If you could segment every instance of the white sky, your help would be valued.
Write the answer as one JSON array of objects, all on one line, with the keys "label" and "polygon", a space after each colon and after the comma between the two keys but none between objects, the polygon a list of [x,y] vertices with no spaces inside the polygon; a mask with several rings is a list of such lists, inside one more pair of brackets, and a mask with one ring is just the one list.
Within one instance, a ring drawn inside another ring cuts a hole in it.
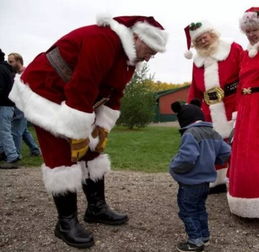
[{"label": "white sky", "polygon": [[23,57],[26,65],[39,53],[46,50],[59,38],[74,29],[83,26],[96,23],[96,15],[105,12],[109,12],[112,16],[131,15],[142,15],[153,16],[162,24],[169,34],[169,39],[166,53],[159,54],[149,62],[150,73],[155,75],[155,79],[164,82],[180,83],[191,80],[192,61],[185,59],[183,55],[186,49],[186,41],[184,31],[184,27],[194,21],[206,19],[215,26],[221,34],[223,38],[236,41],[246,48],[247,42],[245,35],[240,32],[238,24],[239,19],[245,10],[254,6],[259,6],[259,0],[148,0],[0,0],[0,48],[7,54],[14,52],[20,53]]}]

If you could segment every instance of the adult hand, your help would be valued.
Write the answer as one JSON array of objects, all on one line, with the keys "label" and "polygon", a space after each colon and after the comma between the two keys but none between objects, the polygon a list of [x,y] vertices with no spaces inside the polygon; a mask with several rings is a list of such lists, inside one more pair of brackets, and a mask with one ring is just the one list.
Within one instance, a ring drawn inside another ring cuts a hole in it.
[{"label": "adult hand", "polygon": [[99,141],[95,149],[95,151],[99,153],[103,152],[106,146],[108,139],[108,135],[109,131],[97,125],[94,129],[92,133],[92,137],[94,138],[99,137]]}]

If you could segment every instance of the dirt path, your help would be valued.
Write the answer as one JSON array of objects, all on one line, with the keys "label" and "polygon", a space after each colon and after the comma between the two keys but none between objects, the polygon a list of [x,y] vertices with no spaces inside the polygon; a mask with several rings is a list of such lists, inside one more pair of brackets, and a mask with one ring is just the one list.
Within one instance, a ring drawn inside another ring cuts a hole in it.
[{"label": "dirt path", "polygon": [[[130,220],[127,225],[117,227],[83,223],[82,218],[85,208],[85,199],[82,192],[78,196],[79,218],[85,227],[94,233],[96,243],[94,247],[85,251],[94,252],[166,252],[175,251],[176,242],[182,241],[185,237],[182,223],[177,216],[176,194],[177,186],[167,173],[150,174],[133,172],[113,172],[107,176],[106,182],[107,200],[113,208],[128,213]],[[22,168],[18,170],[0,170],[0,216],[1,220],[0,231],[0,251],[5,252],[23,251],[28,252],[78,251],[79,250],[66,245],[60,240],[54,237],[53,231],[56,220],[56,212],[51,197],[47,195],[43,186],[39,168]],[[209,196],[207,204],[210,222],[210,228],[212,236],[211,245],[204,251],[217,252],[259,252],[259,221],[239,219],[229,213],[225,194]]]}]

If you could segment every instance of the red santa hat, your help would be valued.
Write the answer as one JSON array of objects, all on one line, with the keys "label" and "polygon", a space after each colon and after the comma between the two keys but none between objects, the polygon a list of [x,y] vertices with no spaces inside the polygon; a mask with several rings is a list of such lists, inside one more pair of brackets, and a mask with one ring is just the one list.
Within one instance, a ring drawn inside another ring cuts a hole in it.
[{"label": "red santa hat", "polygon": [[240,28],[244,33],[246,29],[250,27],[252,28],[257,27],[255,28],[259,28],[259,7],[252,7],[245,11],[245,12],[240,20]]},{"label": "red santa hat", "polygon": [[190,50],[192,42],[196,39],[201,35],[206,32],[215,30],[214,28],[208,21],[204,20],[204,21],[197,22],[195,23],[193,22],[184,29],[186,37],[187,45],[187,50],[184,55],[187,59],[191,59],[193,55],[192,54],[191,50]]},{"label": "red santa hat", "polygon": [[[152,49],[158,52],[163,52],[166,50],[166,46],[168,35],[161,24],[154,19],[154,17],[150,16],[149,17],[143,16],[118,16],[120,17],[115,17],[112,19],[123,25],[129,28],[144,42]],[[100,15],[98,18],[98,25],[110,25],[111,21],[111,17],[107,16],[104,16],[100,18]]]}]

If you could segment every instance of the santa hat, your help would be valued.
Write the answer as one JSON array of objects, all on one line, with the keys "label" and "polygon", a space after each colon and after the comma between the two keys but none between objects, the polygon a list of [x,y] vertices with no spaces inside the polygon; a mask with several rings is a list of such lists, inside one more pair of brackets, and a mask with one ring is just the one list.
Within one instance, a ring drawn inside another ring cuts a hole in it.
[{"label": "santa hat", "polygon": [[197,38],[204,33],[209,31],[213,31],[215,30],[213,26],[207,21],[204,20],[196,23],[192,23],[186,27],[185,28],[184,30],[185,32],[187,43],[187,50],[184,55],[187,59],[191,59],[193,55],[190,49],[191,47],[191,43]]},{"label": "santa hat", "polygon": [[254,28],[255,27],[259,28],[259,7],[252,7],[245,11],[245,12],[240,20],[240,28],[244,33],[246,29],[250,27]]},{"label": "santa hat", "polygon": [[184,105],[177,101],[171,104],[171,108],[173,112],[174,112],[177,114],[177,118],[181,128],[183,128],[194,122],[199,120],[204,121],[204,115],[201,109],[201,104],[200,100],[196,99],[194,99],[189,103],[191,104],[184,104]]},{"label": "santa hat", "polygon": [[[120,17],[115,17],[112,19],[123,25],[131,29],[133,33],[137,34],[140,39],[148,46],[152,49],[157,52],[163,52],[166,50],[166,46],[168,35],[161,24],[154,19],[154,17],[150,16],[149,17],[143,16],[118,16]],[[101,19],[99,15],[98,20],[98,25],[110,25],[111,21],[111,17],[107,16],[102,18]]]}]

